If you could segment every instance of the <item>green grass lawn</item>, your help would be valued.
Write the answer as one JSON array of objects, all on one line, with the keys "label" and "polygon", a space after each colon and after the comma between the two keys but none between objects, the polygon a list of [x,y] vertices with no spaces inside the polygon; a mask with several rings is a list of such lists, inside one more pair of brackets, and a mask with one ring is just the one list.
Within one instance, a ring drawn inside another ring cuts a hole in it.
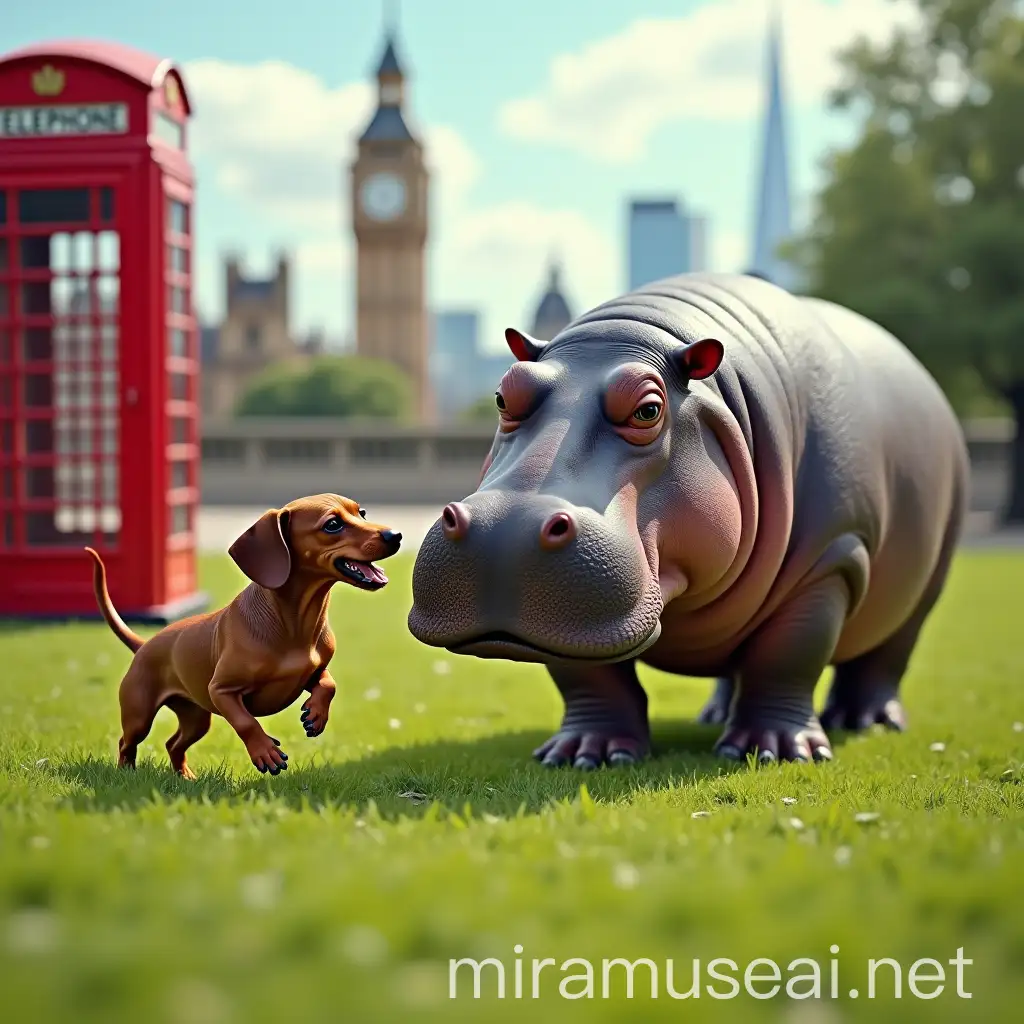
[{"label": "green grass lawn", "polygon": [[[161,1024],[268,1022],[777,1020],[785,1022],[1019,1020],[1024,993],[1024,636],[1024,553],[987,552],[960,555],[948,591],[928,626],[904,693],[912,725],[906,735],[835,736],[837,760],[827,765],[723,766],[709,755],[718,731],[691,725],[709,684],[641,671],[650,693],[658,758],[639,769],[549,772],[530,763],[529,752],[558,724],[558,695],[540,667],[454,658],[419,645],[405,630],[411,560],[390,562],[393,583],[373,596],[338,586],[331,609],[340,649],[331,668],[340,687],[326,735],[309,741],[300,729],[298,704],[270,721],[291,761],[286,775],[261,777],[223,720],[189,755],[200,781],[188,784],[171,774],[163,748],[173,717],[162,711],[133,773],[116,771],[117,685],[130,657],[102,624],[0,628],[0,1000],[7,1020]],[[759,956],[786,966],[798,956],[816,959],[824,971],[821,1001],[753,998],[672,1000],[665,992],[665,964],[674,961],[676,990],[687,990],[694,957],[703,961],[701,984],[728,994],[731,986],[707,976],[707,962],[727,957],[742,969]],[[927,1002],[910,995],[906,974],[920,957],[947,962],[964,947],[967,1001],[957,998],[953,966],[942,994]],[[498,1000],[492,974],[477,1002],[466,970],[456,1000],[449,999],[449,958],[490,956],[507,965],[506,999]],[[601,960],[650,958],[659,968],[659,999],[650,1000],[649,969],[637,967],[635,997],[627,1002],[622,967],[613,967],[611,997],[601,997]],[[594,998],[559,999],[558,981],[583,969],[557,966],[572,956],[596,963]],[[242,583],[231,562],[215,558],[203,564],[204,585],[223,603]],[[903,964],[903,999],[892,1000],[892,968],[878,968],[876,999],[866,998],[867,961],[890,956]],[[541,977],[539,1000],[531,999],[531,960],[556,959]],[[523,947],[524,998],[514,999],[516,945]],[[831,945],[838,945],[839,999],[830,998]]]}]

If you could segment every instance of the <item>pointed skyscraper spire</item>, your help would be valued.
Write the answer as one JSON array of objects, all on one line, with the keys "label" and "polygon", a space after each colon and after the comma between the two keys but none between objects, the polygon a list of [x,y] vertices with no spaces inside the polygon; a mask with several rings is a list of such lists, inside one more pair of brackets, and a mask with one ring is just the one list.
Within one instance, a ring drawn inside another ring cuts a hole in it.
[{"label": "pointed skyscraper spire", "polygon": [[777,255],[778,247],[792,235],[788,154],[782,81],[781,18],[778,0],[771,0],[769,19],[766,72],[766,109],[762,140],[762,151],[757,206],[752,270],[785,288],[796,288],[797,276],[794,269]]}]

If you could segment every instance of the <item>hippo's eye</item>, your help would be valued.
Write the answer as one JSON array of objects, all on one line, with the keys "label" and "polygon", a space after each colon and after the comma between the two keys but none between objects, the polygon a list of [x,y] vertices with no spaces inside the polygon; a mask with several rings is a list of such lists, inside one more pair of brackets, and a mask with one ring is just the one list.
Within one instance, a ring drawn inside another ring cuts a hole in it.
[{"label": "hippo's eye", "polygon": [[340,533],[344,528],[344,524],[342,520],[338,515],[331,516],[323,525],[322,529],[325,533],[332,534]]},{"label": "hippo's eye", "polygon": [[499,392],[495,392],[495,401],[497,408],[501,411],[506,411],[507,406],[503,397]]},{"label": "hippo's eye", "polygon": [[659,418],[661,411],[661,403],[652,401],[643,403],[633,414],[633,419],[641,423],[653,423]]},{"label": "hippo's eye", "polygon": [[363,507],[358,510],[360,516],[365,519],[367,515],[366,511]]}]

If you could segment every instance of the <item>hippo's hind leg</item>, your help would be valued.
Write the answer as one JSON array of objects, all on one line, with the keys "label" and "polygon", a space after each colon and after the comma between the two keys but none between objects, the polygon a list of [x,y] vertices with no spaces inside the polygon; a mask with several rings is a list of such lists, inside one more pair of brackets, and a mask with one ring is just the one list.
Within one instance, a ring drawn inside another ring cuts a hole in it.
[{"label": "hippo's hind leg", "polygon": [[581,666],[549,665],[548,669],[565,702],[565,711],[559,731],[534,752],[534,757],[547,767],[559,767],[570,764],[579,769],[594,769],[605,763],[615,766],[636,763],[649,753],[650,741],[646,694],[638,680],[634,660],[609,664]]},{"label": "hippo's hind leg", "polygon": [[754,752],[762,762],[778,760],[831,760],[830,743],[814,712],[813,697],[818,679],[829,664],[846,621],[866,590],[869,566],[866,550],[858,539],[847,535],[834,542],[804,581],[760,626],[739,651],[737,690],[723,734],[715,747],[720,755],[737,761]]},{"label": "hippo's hind leg", "polygon": [[897,631],[878,647],[846,662],[837,665],[828,697],[821,718],[823,725],[829,729],[864,730],[877,723],[898,731],[906,729],[906,717],[899,695],[899,688],[924,623],[938,600],[946,581],[956,544],[957,531],[951,530],[933,574],[912,615]]},{"label": "hippo's hind leg", "polygon": [[735,689],[734,680],[730,677],[724,676],[717,679],[713,690],[706,703],[698,715],[696,721],[701,724],[722,724],[727,721]]}]

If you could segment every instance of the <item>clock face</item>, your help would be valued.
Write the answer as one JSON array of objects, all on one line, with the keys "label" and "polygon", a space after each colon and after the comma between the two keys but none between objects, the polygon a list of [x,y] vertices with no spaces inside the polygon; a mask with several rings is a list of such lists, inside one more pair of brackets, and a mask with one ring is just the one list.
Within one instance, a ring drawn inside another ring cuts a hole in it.
[{"label": "clock face", "polygon": [[389,221],[401,216],[406,206],[406,188],[403,179],[392,172],[379,172],[368,177],[363,183],[360,197],[363,210],[369,217],[379,221]]}]

